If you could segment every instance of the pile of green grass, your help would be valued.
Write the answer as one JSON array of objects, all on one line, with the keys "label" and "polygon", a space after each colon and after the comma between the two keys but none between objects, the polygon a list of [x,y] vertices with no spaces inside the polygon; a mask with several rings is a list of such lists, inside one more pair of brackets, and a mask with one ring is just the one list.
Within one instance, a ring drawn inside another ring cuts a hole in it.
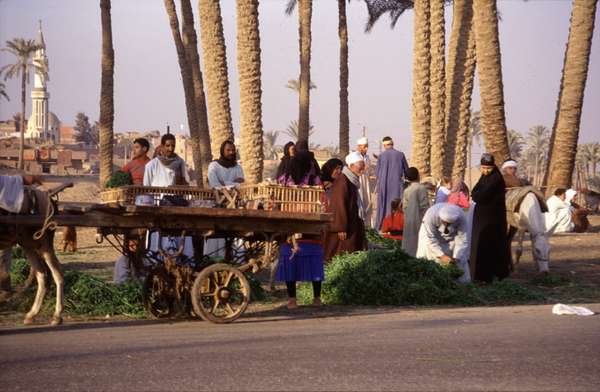
[{"label": "pile of green grass", "polygon": [[[325,280],[322,287],[322,300],[329,304],[352,305],[490,305],[525,303],[544,300],[543,294],[516,283],[508,281],[499,282],[491,285],[479,286],[472,284],[463,285],[457,282],[457,278],[462,275],[462,271],[455,266],[442,266],[432,261],[412,258],[397,248],[359,252],[336,257],[325,268]],[[300,303],[307,303],[312,300],[312,290],[308,284],[302,286],[299,291]]]}]

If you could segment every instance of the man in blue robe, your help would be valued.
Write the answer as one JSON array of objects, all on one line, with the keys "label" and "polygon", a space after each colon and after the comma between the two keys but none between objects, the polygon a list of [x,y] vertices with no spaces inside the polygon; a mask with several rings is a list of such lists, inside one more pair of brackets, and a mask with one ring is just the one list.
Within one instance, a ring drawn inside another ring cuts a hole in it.
[{"label": "man in blue robe", "polygon": [[408,164],[404,153],[393,148],[394,144],[392,138],[385,136],[382,141],[384,150],[380,155],[377,162],[376,174],[377,180],[376,188],[377,198],[377,207],[376,230],[380,230],[384,218],[391,213],[391,202],[397,198],[402,198],[403,190],[403,177],[405,176]]}]

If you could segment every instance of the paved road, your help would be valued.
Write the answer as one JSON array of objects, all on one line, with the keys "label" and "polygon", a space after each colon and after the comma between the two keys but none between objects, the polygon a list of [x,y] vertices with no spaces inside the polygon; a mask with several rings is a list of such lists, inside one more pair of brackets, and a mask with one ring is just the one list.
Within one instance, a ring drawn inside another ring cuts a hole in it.
[{"label": "paved road", "polygon": [[[552,316],[550,306],[522,307],[415,310],[396,309],[364,310],[342,316],[313,317],[320,311],[301,310],[294,318],[280,314],[242,319],[228,326],[189,321],[172,323],[133,322],[68,325],[59,328],[33,327],[0,330],[0,386],[3,391],[30,390],[307,390],[511,390],[600,391],[600,317]],[[600,304],[587,305],[596,312],[600,311]]]}]

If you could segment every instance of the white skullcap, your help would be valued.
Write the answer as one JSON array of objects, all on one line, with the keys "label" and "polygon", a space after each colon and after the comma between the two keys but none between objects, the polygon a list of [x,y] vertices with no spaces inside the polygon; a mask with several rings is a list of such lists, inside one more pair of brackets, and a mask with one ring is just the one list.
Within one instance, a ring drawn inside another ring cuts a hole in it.
[{"label": "white skullcap", "polygon": [[362,137],[358,139],[356,143],[358,145],[368,145],[368,138],[366,137]]},{"label": "white skullcap", "polygon": [[517,162],[514,160],[511,159],[507,160],[502,164],[501,169],[504,169],[509,167],[513,167],[517,168]]},{"label": "white skullcap", "polygon": [[578,192],[572,189],[568,189],[566,192],[566,196],[565,201],[568,203],[570,203],[573,199],[577,193]]},{"label": "white skullcap", "polygon": [[346,156],[345,159],[346,164],[349,166],[352,164],[359,162],[364,160],[362,155],[358,152],[352,152]]},{"label": "white skullcap", "polygon": [[440,219],[444,221],[449,223],[453,223],[457,221],[463,212],[458,206],[449,204],[445,204],[439,211],[439,215]]}]

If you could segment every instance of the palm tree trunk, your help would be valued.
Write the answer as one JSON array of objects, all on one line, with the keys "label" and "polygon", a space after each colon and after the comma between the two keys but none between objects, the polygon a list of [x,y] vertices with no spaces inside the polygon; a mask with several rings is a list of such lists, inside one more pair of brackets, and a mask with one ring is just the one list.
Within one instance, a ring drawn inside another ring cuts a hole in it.
[{"label": "palm tree trunk", "polygon": [[430,41],[431,58],[430,79],[431,87],[430,94],[431,116],[431,174],[438,179],[444,175],[444,164],[447,145],[446,143],[445,120],[445,100],[446,96],[445,89],[445,27],[444,10],[445,2],[432,0],[430,3]]},{"label": "palm tree trunk", "polygon": [[258,6],[258,0],[237,0],[237,58],[240,89],[240,122],[241,144],[241,157],[246,183],[258,183],[262,181],[263,163],[264,158],[261,97],[262,93],[261,86],[261,57]]},{"label": "palm tree trunk", "polygon": [[299,104],[299,109],[298,132],[299,140],[303,140],[308,142],[310,123],[309,117],[310,101],[310,72],[311,50],[311,29],[312,7],[312,0],[299,0],[299,33],[300,55],[300,81]]},{"label": "palm tree trunk", "polygon": [[[196,33],[194,26],[194,18],[190,0],[181,0],[182,16],[182,37],[188,63],[191,69],[198,125],[198,131],[194,135],[190,129],[192,141],[193,156],[198,154],[193,150],[198,149],[201,163],[202,179],[207,180],[208,166],[212,159],[206,102],[203,81],[198,52]],[[197,138],[197,142],[193,141]],[[195,169],[200,171],[200,168]]]},{"label": "palm tree trunk", "polygon": [[596,10],[597,0],[574,0],[571,17],[571,23],[565,57],[562,81],[555,124],[553,145],[551,145],[551,156],[549,164],[549,180],[546,192],[550,195],[556,187],[567,187],[571,185],[574,166],[585,87],[587,77]]},{"label": "palm tree trunk", "polygon": [[509,157],[508,143],[504,107],[500,46],[498,32],[498,18],[496,4],[496,0],[473,0],[473,17],[476,40],[476,54],[478,66],[478,74],[480,83],[481,103],[481,119],[486,151],[494,155],[496,162],[500,163]]},{"label": "palm tree trunk", "polygon": [[350,152],[349,139],[349,113],[348,90],[349,71],[348,62],[348,32],[346,14],[346,0],[338,0],[338,32],[340,43],[340,87],[339,96],[340,102],[339,125],[339,143],[340,155],[344,157]]},{"label": "palm tree trunk", "polygon": [[24,170],[24,145],[25,125],[26,101],[26,89],[27,71],[27,67],[25,63],[22,67],[21,74],[22,78],[21,83],[21,110],[20,133],[20,144],[19,151],[18,170]]},{"label": "palm tree trunk", "polygon": [[472,0],[455,0],[453,7],[453,18],[448,60],[446,71],[446,100],[445,109],[446,143],[445,166],[444,174],[456,178],[464,178],[465,171],[467,164],[467,151],[470,116],[470,110],[473,86],[475,66],[475,40],[472,28]]},{"label": "palm tree trunk", "polygon": [[202,186],[202,163],[200,149],[200,142],[196,103],[195,98],[191,67],[188,61],[179,28],[178,18],[174,2],[173,0],[164,0],[165,8],[168,15],[170,26],[176,49],[183,85],[190,137],[194,167],[195,179],[198,186]]},{"label": "palm tree trunk", "polygon": [[100,186],[103,190],[106,183],[112,174],[113,158],[113,134],[114,112],[114,52],[112,40],[111,7],[111,0],[100,0],[102,33],[102,45],[101,78],[100,107],[99,123],[100,128],[99,132],[100,164]]},{"label": "palm tree trunk", "polygon": [[430,13],[429,4],[429,0],[414,0],[414,33],[413,66],[412,119],[413,134],[411,162],[419,171],[422,177],[430,175],[430,152],[431,148],[430,139],[430,64],[431,57],[430,50],[430,40],[429,17]]},{"label": "palm tree trunk", "polygon": [[226,52],[219,0],[199,0],[199,13],[202,49],[205,71],[210,133],[212,156],[217,158],[220,154],[220,146],[225,140],[234,140],[231,117]]}]

